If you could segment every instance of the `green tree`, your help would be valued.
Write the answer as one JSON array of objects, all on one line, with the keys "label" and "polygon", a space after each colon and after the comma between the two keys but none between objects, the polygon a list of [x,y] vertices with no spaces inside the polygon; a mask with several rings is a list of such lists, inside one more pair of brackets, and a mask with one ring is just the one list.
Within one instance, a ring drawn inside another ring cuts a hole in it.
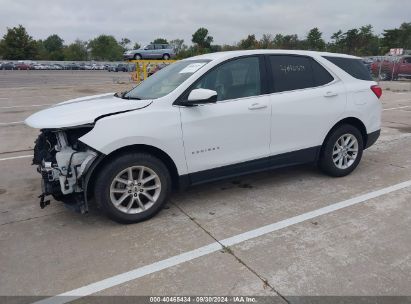
[{"label": "green tree", "polygon": [[35,59],[38,52],[36,43],[33,39],[27,32],[25,28],[20,24],[19,26],[11,28],[7,28],[7,33],[4,35],[0,45],[1,53],[4,59]]},{"label": "green tree", "polygon": [[296,49],[301,48],[301,42],[298,38],[297,34],[288,35],[276,34],[273,41],[273,44],[275,48],[284,49]]},{"label": "green tree", "polygon": [[249,34],[246,38],[241,40],[238,44],[238,48],[244,50],[250,49],[254,49],[259,48],[259,43],[256,38],[254,34],[250,35]]},{"label": "green tree", "polygon": [[87,42],[78,39],[73,43],[64,48],[64,54],[65,60],[74,61],[84,61],[88,59],[87,44]]},{"label": "green tree", "polygon": [[122,49],[127,50],[127,47],[130,43],[131,42],[130,39],[126,38],[122,38],[120,42],[118,43],[124,48]]},{"label": "green tree", "polygon": [[192,36],[192,42],[201,50],[210,48],[210,46],[213,41],[213,37],[208,35],[208,30],[205,28],[199,28]]},{"label": "green tree", "polygon": [[97,60],[107,60],[114,61],[122,59],[123,48],[116,40],[113,36],[107,35],[101,35],[89,41],[88,46],[91,51],[91,55],[92,59]]},{"label": "green tree", "polygon": [[46,58],[43,59],[58,60],[62,60],[64,59],[63,50],[63,42],[65,41],[56,34],[52,34],[54,35],[50,35],[47,39],[43,41],[43,45],[45,50],[47,53]]},{"label": "green tree", "polygon": [[402,23],[399,28],[389,29],[384,30],[381,41],[382,52],[384,53],[388,52],[392,48],[398,48],[411,49],[411,22],[407,23]]},{"label": "green tree", "polygon": [[179,52],[183,51],[187,49],[187,47],[184,43],[184,40],[182,39],[175,39],[170,41],[170,44],[174,50],[176,54],[181,53]]},{"label": "green tree", "polygon": [[316,26],[315,28],[313,28],[308,32],[307,37],[305,43],[306,43],[306,47],[311,50],[321,51],[324,50],[325,46],[325,43],[323,39],[322,38],[322,34]]},{"label": "green tree", "polygon": [[157,38],[152,42],[150,43],[153,44],[168,44],[168,41],[166,39],[162,38]]},{"label": "green tree", "polygon": [[260,48],[264,49],[268,49],[273,48],[274,45],[273,40],[273,36],[270,34],[263,34],[262,38],[260,39],[259,44]]},{"label": "green tree", "polygon": [[137,42],[135,42],[133,48],[135,50],[140,48],[142,46]]}]

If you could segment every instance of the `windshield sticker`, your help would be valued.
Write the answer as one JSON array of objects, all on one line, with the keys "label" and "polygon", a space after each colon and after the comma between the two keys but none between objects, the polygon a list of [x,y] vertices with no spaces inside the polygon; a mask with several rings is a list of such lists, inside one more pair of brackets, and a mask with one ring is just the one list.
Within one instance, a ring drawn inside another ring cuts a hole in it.
[{"label": "windshield sticker", "polygon": [[204,62],[200,62],[202,63],[194,63],[190,64],[183,69],[179,72],[180,74],[189,73],[193,73],[197,71],[199,69],[207,63]]}]

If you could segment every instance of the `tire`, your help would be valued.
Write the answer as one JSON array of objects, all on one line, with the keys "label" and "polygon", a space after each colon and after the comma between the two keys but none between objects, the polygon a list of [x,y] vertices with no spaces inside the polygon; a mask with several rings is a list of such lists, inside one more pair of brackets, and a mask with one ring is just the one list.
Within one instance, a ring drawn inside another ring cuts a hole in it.
[{"label": "tire", "polygon": [[[350,174],[358,165],[362,157],[364,144],[361,132],[355,127],[351,125],[344,124],[332,131],[326,139],[322,147],[318,164],[320,169],[327,174],[334,177],[341,177]],[[344,139],[348,139],[349,136],[351,139],[348,144],[349,149],[341,143]],[[339,150],[337,143],[341,145],[342,150]]]},{"label": "tire", "polygon": [[162,57],[163,60],[169,60],[170,59],[170,55],[168,54],[164,54]]},{"label": "tire", "polygon": [[141,60],[142,58],[143,57],[139,54],[135,54],[134,57],[135,60]]},{"label": "tire", "polygon": [[[94,195],[97,203],[108,217],[117,222],[125,224],[137,223],[148,219],[152,217],[160,211],[165,204],[171,190],[171,179],[169,171],[162,161],[149,154],[143,153],[130,153],[128,154],[123,154],[106,164],[99,173],[94,188]],[[143,179],[140,178],[141,168],[144,168]],[[148,179],[152,180],[141,183],[140,180]],[[130,178],[130,168],[132,168],[132,178]],[[135,184],[130,184],[130,180],[134,180]],[[118,207],[114,206],[116,201]],[[141,203],[145,209],[145,210],[141,207]],[[151,202],[148,197],[152,198]]]}]

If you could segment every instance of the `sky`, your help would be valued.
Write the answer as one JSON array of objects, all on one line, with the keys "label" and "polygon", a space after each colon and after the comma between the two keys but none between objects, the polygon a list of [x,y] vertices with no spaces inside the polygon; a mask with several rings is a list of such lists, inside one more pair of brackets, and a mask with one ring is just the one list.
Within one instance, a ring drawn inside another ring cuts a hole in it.
[{"label": "sky", "polygon": [[4,35],[8,27],[13,27],[22,24],[34,39],[44,39],[53,34],[58,34],[67,44],[77,39],[88,40],[102,34],[112,35],[119,40],[125,36],[135,43],[146,44],[159,37],[171,40],[176,38],[184,39],[186,44],[191,44],[191,35],[200,27],[205,27],[214,38],[214,44],[233,44],[250,34],[255,34],[258,39],[265,33],[297,34],[303,39],[311,28],[318,27],[323,33],[323,37],[327,42],[332,34],[340,29],[344,31],[367,24],[373,24],[375,33],[380,34],[384,29],[398,27],[403,22],[411,22],[411,0],[285,0],[281,1],[255,0],[158,0],[152,1],[128,0],[0,0],[0,37]]}]

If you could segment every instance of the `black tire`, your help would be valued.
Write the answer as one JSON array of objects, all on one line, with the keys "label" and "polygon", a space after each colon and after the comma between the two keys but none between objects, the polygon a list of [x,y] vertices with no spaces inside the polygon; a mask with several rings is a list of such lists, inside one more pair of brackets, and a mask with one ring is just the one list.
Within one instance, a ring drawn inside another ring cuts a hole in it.
[{"label": "black tire", "polygon": [[134,57],[135,60],[141,60],[142,58],[143,57],[139,54],[135,54]]},{"label": "black tire", "polygon": [[[144,153],[130,153],[120,155],[106,164],[99,173],[95,183],[94,194],[97,204],[108,217],[119,223],[128,224],[140,222],[149,219],[159,212],[165,204],[171,190],[171,179],[169,171],[162,161],[152,155]],[[117,209],[113,204],[110,197],[110,187],[113,180],[121,171],[132,166],[142,166],[152,169],[157,175],[161,183],[161,188],[159,196],[153,205],[146,210],[139,213],[132,214],[128,214]]]},{"label": "black tire", "polygon": [[[356,127],[352,125],[345,124],[338,127],[329,134],[326,139],[322,147],[318,164],[320,169],[325,173],[331,176],[336,177],[342,177],[347,175],[351,173],[358,165],[362,157],[364,145],[363,138],[361,133]],[[340,168],[334,163],[333,156],[334,147],[337,141],[345,134],[349,134],[354,136],[357,141],[358,145],[358,151],[356,157],[354,161],[351,165],[344,169]]]},{"label": "black tire", "polygon": [[163,60],[169,60],[170,59],[170,55],[168,54],[164,54],[162,57]]}]

